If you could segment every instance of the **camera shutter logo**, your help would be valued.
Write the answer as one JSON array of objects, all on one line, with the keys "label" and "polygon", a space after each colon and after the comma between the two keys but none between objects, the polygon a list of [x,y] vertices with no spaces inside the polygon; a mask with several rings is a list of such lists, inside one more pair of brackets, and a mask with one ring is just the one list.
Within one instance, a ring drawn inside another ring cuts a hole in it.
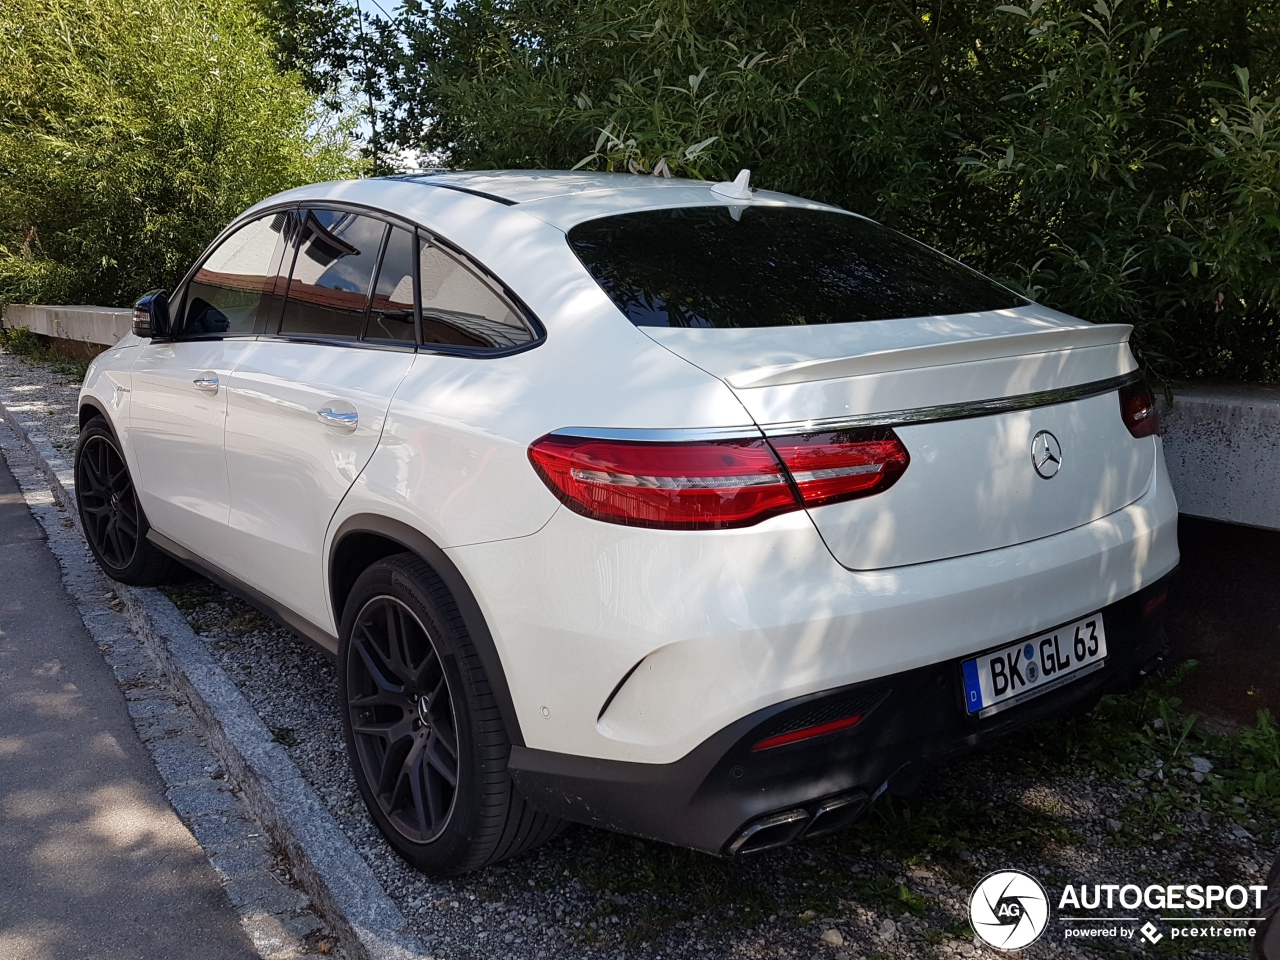
[{"label": "camera shutter logo", "polygon": [[1038,940],[1046,928],[1049,917],[1049,902],[1043,887],[1029,875],[1017,870],[1004,870],[990,873],[978,883],[971,896],[969,906],[970,920],[975,933],[986,943],[998,949],[1011,951],[1023,949]]}]

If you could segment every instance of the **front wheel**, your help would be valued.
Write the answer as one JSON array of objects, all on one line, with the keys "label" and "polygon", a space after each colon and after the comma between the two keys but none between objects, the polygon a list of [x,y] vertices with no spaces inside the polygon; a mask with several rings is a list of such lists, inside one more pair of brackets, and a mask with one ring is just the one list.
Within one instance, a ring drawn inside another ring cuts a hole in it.
[{"label": "front wheel", "polygon": [[116,439],[105,419],[98,416],[91,419],[81,431],[75,455],[75,477],[77,506],[86,540],[97,563],[113,579],[133,586],[149,586],[168,581],[178,566],[145,538],[150,527],[139,501],[123,455]]},{"label": "front wheel", "polygon": [[359,577],[346,603],[340,635],[339,692],[344,732],[356,781],[372,819],[395,850],[418,869],[435,877],[462,873],[511,857],[556,835],[562,822],[530,809],[516,791],[507,770],[510,743],[486,675],[451,595],[428,565],[413,554],[400,554],[373,564]]}]

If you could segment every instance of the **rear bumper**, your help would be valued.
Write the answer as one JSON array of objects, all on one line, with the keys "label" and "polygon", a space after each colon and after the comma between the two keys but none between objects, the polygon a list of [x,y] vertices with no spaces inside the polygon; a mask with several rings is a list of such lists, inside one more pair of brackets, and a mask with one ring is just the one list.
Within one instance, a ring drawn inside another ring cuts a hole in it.
[{"label": "rear bumper", "polygon": [[[536,808],[567,819],[724,855],[775,845],[849,823],[884,789],[910,790],[932,764],[1035,721],[1092,706],[1104,693],[1125,691],[1158,665],[1164,641],[1157,614],[1145,609],[1166,591],[1171,575],[1103,609],[1109,653],[1105,668],[981,721],[963,710],[962,657],[778,703],[735,721],[674,763],[655,764],[596,759],[522,747],[513,747],[509,767],[519,792]],[[858,725],[804,741],[752,752],[752,747],[778,732],[853,713],[865,715]]]},{"label": "rear bumper", "polygon": [[534,536],[449,549],[447,553],[473,591],[493,638],[510,688],[524,746],[537,750],[609,761],[664,765],[675,763],[724,730],[775,705],[951,661],[1079,618],[1130,596],[1171,571],[1177,563],[1176,506],[1159,458],[1148,491],[1138,501],[1100,520],[1053,536],[998,550],[880,571],[850,571],[836,562],[807,515],[796,511],[751,527],[707,533],[630,528],[594,521],[562,509]]}]

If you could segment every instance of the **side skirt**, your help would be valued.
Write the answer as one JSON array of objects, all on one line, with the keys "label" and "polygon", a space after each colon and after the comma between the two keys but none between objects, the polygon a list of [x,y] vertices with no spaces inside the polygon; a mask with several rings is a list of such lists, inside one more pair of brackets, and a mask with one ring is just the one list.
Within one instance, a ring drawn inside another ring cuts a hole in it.
[{"label": "side skirt", "polygon": [[209,579],[233,595],[246,602],[302,638],[318,647],[332,659],[336,659],[339,640],[323,629],[284,607],[227,572],[210,564],[205,560],[151,528],[147,538],[156,548]]}]

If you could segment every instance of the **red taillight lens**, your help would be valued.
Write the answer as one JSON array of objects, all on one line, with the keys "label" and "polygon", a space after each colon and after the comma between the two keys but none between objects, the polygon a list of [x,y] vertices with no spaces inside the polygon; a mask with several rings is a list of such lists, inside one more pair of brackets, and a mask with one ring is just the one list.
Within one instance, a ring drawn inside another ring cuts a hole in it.
[{"label": "red taillight lens", "polygon": [[670,529],[712,529],[748,526],[783,512],[871,495],[892,486],[910,462],[905,448],[890,429],[870,429],[764,439],[684,442],[621,441],[550,434],[530,445],[529,457],[537,473],[562,502],[583,516],[626,525]]},{"label": "red taillight lens", "polygon": [[789,471],[806,505],[810,507],[864,497],[881,492],[892,486],[907,468],[910,459],[906,449],[893,431],[886,428],[867,429],[771,438],[771,444]]},{"label": "red taillight lens", "polygon": [[530,461],[546,484],[571,510],[591,518],[633,526],[675,529],[710,529],[746,526],[800,506],[784,472],[764,439],[673,443],[618,441],[551,435],[537,441],[529,448]]},{"label": "red taillight lens", "polygon": [[1133,383],[1119,389],[1119,398],[1121,414],[1126,427],[1135,438],[1158,435],[1160,427],[1159,416],[1154,395],[1143,383]]}]

